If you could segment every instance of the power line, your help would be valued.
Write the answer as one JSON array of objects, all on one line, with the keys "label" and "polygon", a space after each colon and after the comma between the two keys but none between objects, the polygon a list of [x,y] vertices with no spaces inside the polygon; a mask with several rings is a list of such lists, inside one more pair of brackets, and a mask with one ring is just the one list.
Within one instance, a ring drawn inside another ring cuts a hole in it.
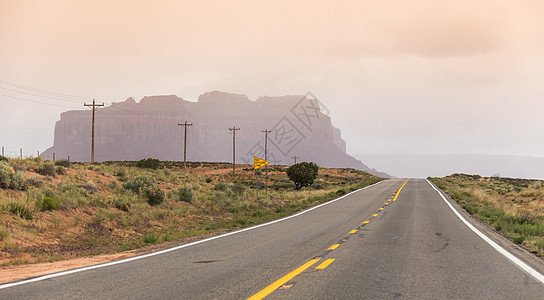
[{"label": "power line", "polygon": [[15,83],[3,80],[0,80],[0,83],[11,86],[35,92],[52,95],[54,96],[67,98],[71,98],[75,100],[87,100],[91,98],[89,97],[84,97],[65,94],[49,91],[30,87]]},{"label": "power line", "polygon": [[63,99],[55,97],[42,95],[35,94],[22,91],[19,91],[12,89],[5,88],[0,86],[0,90],[1,89],[18,93],[20,93],[28,95],[37,97],[53,99],[54,100],[67,102],[76,103],[80,103],[80,101],[75,100],[71,100]]},{"label": "power line", "polygon": [[73,109],[77,109],[78,108],[55,104],[37,101],[18,97],[10,95],[2,94],[0,92],[0,96],[3,96],[11,99],[7,99],[9,100],[13,100],[15,99],[27,102],[29,102],[46,105],[60,107]]}]

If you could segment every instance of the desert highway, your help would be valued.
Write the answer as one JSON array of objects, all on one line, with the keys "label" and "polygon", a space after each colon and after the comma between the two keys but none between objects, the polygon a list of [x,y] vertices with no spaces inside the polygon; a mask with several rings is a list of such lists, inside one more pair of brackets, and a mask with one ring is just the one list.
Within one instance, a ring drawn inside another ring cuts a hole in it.
[{"label": "desert highway", "polygon": [[[0,299],[204,299],[278,299],[380,299],[384,298],[417,299],[543,299],[542,264],[500,238],[490,237],[492,241],[527,263],[530,270],[524,269],[501,253],[464,223],[428,181],[421,179],[391,179],[350,194],[304,213],[275,223],[187,245],[171,251],[144,258],[58,276],[49,276],[0,286]],[[472,221],[477,229],[484,230],[482,225]]]}]

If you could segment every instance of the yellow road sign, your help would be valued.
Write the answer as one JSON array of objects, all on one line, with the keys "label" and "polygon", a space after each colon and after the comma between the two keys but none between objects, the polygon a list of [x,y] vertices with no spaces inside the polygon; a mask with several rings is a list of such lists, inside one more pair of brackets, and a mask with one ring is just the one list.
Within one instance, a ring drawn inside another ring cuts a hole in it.
[{"label": "yellow road sign", "polygon": [[254,168],[255,170],[260,168],[266,165],[270,164],[271,163],[267,161],[262,159],[255,156],[254,157]]}]

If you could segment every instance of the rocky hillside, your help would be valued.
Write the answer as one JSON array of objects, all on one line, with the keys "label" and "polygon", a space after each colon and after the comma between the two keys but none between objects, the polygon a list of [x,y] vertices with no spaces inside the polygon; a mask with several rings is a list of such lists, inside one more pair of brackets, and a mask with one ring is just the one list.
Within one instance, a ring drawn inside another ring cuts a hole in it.
[{"label": "rocky hillside", "polygon": [[[275,164],[291,165],[297,155],[297,161],[312,161],[323,167],[347,167],[367,171],[380,176],[388,176],[370,168],[346,153],[346,143],[341,137],[340,130],[332,125],[328,112],[311,96],[260,97],[255,101],[249,100],[246,96],[215,91],[201,95],[197,102],[189,102],[174,95],[145,97],[138,103],[132,98],[97,110],[95,124],[95,161],[104,161],[137,160],[148,157],[176,161],[183,160],[183,143],[184,127],[177,124],[187,121],[192,124],[187,131],[187,159],[191,161],[232,161],[232,133],[229,128],[240,128],[236,133],[236,162],[251,164],[255,155],[264,158],[264,135],[261,131],[267,129],[271,131],[268,135],[268,160]],[[62,112],[60,121],[56,122],[54,145],[42,154],[46,157],[65,158],[69,156],[72,161],[90,161],[91,135],[91,110]]]}]

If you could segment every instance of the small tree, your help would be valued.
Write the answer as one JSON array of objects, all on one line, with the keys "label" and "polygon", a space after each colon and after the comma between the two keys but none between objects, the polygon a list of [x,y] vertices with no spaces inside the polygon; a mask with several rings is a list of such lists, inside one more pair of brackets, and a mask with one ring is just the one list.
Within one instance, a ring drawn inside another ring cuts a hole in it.
[{"label": "small tree", "polygon": [[318,174],[318,167],[315,163],[311,162],[303,162],[290,166],[286,171],[288,176],[294,183],[297,190],[305,186],[309,186],[313,183],[316,178]]}]

